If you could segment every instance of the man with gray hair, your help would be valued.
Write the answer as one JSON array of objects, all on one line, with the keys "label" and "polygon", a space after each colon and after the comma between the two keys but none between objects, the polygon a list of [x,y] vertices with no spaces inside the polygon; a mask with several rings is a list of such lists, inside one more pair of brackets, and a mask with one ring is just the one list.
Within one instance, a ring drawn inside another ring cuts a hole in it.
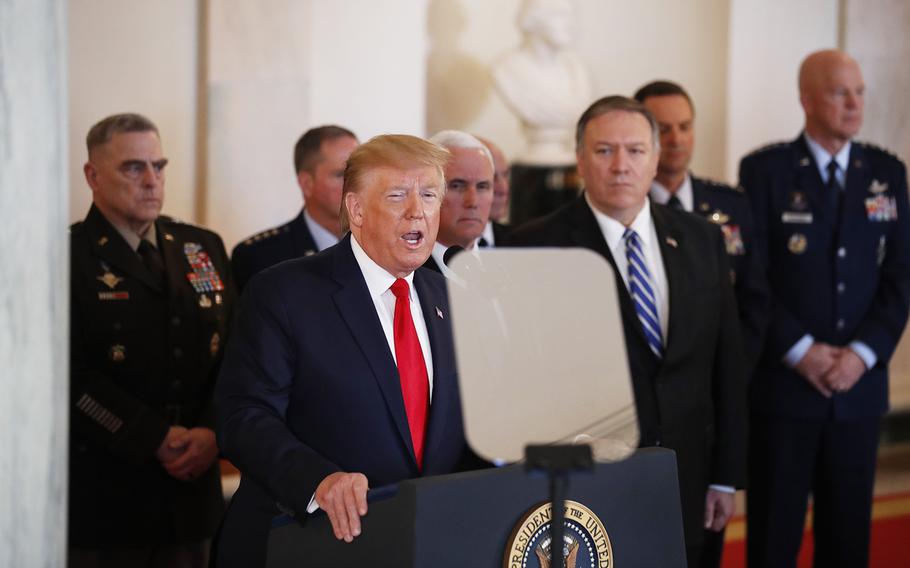
[{"label": "man with gray hair", "polygon": [[642,446],[664,446],[676,451],[688,565],[697,565],[705,527],[723,528],[735,511],[731,488],[743,485],[745,474],[745,378],[742,364],[743,350],[723,237],[718,227],[694,215],[649,202],[648,195],[659,158],[659,131],[653,116],[638,102],[618,95],[597,100],[580,116],[576,131],[577,168],[586,186],[582,196],[545,217],[527,223],[512,234],[508,243],[518,246],[583,247],[603,255],[615,273],[628,359],[636,401]]},{"label": "man with gray hair", "polygon": [[446,275],[450,274],[444,263],[444,255],[451,246],[458,246],[470,251],[475,248],[489,220],[490,209],[493,201],[494,164],[492,155],[487,147],[472,135],[457,130],[443,130],[431,137],[430,141],[449,150],[451,156],[445,166],[446,193],[441,207],[439,233],[431,256],[424,266]]},{"label": "man with gray hair", "polygon": [[156,125],[139,114],[117,114],[94,124],[86,138],[88,157],[83,169],[93,200],[86,218],[71,227],[71,316],[69,508],[68,567],[77,568],[123,566],[200,568],[207,565],[208,545],[224,509],[215,432],[215,411],[212,394],[233,313],[234,293],[226,251],[218,234],[161,215],[165,191],[165,159]]}]

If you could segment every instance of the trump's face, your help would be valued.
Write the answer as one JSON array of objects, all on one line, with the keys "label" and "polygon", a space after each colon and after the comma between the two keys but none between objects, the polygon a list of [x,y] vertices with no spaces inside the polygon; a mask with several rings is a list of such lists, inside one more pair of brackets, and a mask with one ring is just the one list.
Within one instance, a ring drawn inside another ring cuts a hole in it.
[{"label": "trump's face", "polygon": [[392,167],[379,167],[365,175],[360,191],[346,193],[345,200],[352,234],[370,258],[394,277],[405,277],[423,264],[430,255],[436,239],[439,226],[440,208],[444,193],[444,182],[442,173],[439,169],[431,167],[420,167],[409,169],[400,169]]},{"label": "trump's face", "polygon": [[577,151],[578,170],[584,180],[586,192],[591,203],[603,213],[628,226],[643,207],[656,171],[658,159],[654,146],[649,121],[640,113],[621,110],[614,110],[591,119],[585,127],[582,146]]}]

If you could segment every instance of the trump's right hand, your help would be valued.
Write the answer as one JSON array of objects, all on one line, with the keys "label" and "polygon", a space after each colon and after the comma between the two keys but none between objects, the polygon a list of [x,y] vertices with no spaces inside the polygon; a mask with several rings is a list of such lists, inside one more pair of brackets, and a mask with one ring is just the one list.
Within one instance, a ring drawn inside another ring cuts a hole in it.
[{"label": "trump's right hand", "polygon": [[323,479],[317,487],[315,494],[316,501],[320,508],[326,512],[329,517],[336,538],[350,542],[361,533],[360,517],[367,513],[367,492],[369,488],[368,481],[365,475],[357,473],[336,472]]}]

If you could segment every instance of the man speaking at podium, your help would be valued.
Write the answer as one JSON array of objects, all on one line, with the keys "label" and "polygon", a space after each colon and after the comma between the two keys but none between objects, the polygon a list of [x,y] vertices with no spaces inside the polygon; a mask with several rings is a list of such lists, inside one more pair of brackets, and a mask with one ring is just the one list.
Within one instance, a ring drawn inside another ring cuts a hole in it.
[{"label": "man speaking at podium", "polygon": [[342,230],[351,230],[337,245],[311,257],[289,261],[266,270],[252,279],[245,292],[234,339],[228,349],[217,393],[221,415],[219,437],[224,454],[242,471],[242,481],[223,523],[215,554],[216,566],[261,566],[265,563],[267,540],[272,518],[284,512],[305,525],[309,513],[321,508],[329,515],[336,538],[349,542],[361,533],[360,517],[367,513],[366,489],[421,476],[451,473],[473,462],[464,439],[445,278],[422,267],[434,247],[445,188],[443,168],[450,154],[437,145],[413,136],[387,135],[374,138],[351,153],[345,171],[342,202]]}]

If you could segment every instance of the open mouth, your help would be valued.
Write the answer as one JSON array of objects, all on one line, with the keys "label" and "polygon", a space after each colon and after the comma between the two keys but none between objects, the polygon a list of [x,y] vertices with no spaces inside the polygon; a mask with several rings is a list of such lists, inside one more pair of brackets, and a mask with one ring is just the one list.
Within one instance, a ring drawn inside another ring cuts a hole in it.
[{"label": "open mouth", "polygon": [[409,248],[418,248],[424,240],[424,236],[422,231],[414,230],[403,234],[401,238],[403,239]]}]

